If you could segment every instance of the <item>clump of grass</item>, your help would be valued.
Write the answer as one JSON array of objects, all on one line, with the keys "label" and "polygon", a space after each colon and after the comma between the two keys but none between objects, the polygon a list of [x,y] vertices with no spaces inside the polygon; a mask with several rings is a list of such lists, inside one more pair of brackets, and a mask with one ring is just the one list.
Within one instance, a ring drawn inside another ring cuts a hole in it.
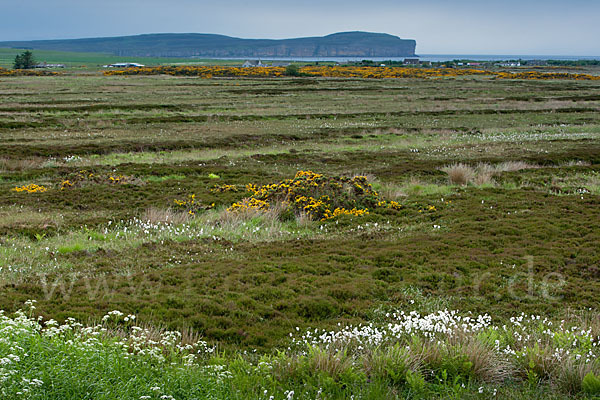
[{"label": "clump of grass", "polygon": [[[552,375],[551,380],[560,391],[564,393],[575,394],[582,392],[586,392],[592,394],[600,395],[600,380],[598,380],[597,390],[593,394],[593,390],[588,392],[585,387],[586,377],[595,376],[594,372],[600,374],[600,367],[595,367],[593,363],[577,363],[571,359],[567,359],[557,365]],[[591,381],[590,377],[587,381]]]},{"label": "clump of grass", "polygon": [[42,158],[12,158],[0,157],[0,171],[8,171],[12,172],[17,171],[23,171],[31,169],[41,168],[46,160]]},{"label": "clump of grass", "polygon": [[472,183],[478,186],[482,186],[490,184],[493,182],[493,177],[497,172],[495,168],[489,164],[485,163],[480,163],[475,170],[474,176],[472,180]]},{"label": "clump of grass", "polygon": [[170,208],[166,208],[150,207],[144,211],[141,217],[142,220],[155,224],[158,223],[174,224],[176,225],[188,222],[192,216],[188,213],[174,210]]},{"label": "clump of grass", "polygon": [[310,227],[314,225],[314,222],[308,213],[304,212],[299,212],[295,217],[296,225],[301,228],[306,228]]},{"label": "clump of grass", "polygon": [[389,382],[394,385],[400,385],[406,382],[407,372],[418,372],[422,367],[422,353],[413,352],[408,348],[396,344],[392,346],[381,348],[377,348],[366,351],[363,360],[363,367],[367,375],[372,379],[380,379]]},{"label": "clump of grass", "polygon": [[571,167],[578,166],[576,167],[590,166],[591,164],[590,162],[582,160],[571,160],[562,164],[560,165],[562,166],[567,167]]},{"label": "clump of grass", "polygon": [[353,359],[345,352],[326,349],[318,347],[314,347],[309,349],[307,357],[307,365],[309,370],[317,373],[322,372],[326,374],[335,380],[339,380],[344,375],[351,371],[353,366]]},{"label": "clump of grass", "polygon": [[86,248],[84,244],[80,243],[74,243],[74,244],[58,247],[57,251],[61,254],[66,254],[84,250]]},{"label": "clump of grass", "polygon": [[502,172],[511,172],[518,171],[526,169],[540,168],[539,165],[532,164],[522,161],[506,161],[493,166],[493,170],[497,173]]},{"label": "clump of grass", "polygon": [[460,163],[456,163],[443,168],[443,171],[447,173],[450,184],[461,185],[466,185],[472,181],[475,175],[475,171],[474,168],[466,164]]},{"label": "clump of grass", "polygon": [[540,168],[540,166],[521,161],[508,161],[493,165],[486,163],[480,163],[475,167],[462,163],[454,163],[441,169],[447,173],[450,184],[465,186],[469,184],[473,184],[479,186],[494,185],[493,178],[503,172],[510,172],[519,171],[525,169]]},{"label": "clump of grass", "polygon": [[402,186],[391,184],[374,184],[373,187],[377,190],[381,197],[391,200],[397,200],[408,195]]},{"label": "clump of grass", "polygon": [[273,232],[282,232],[282,224],[280,217],[285,208],[281,205],[276,204],[267,209],[246,208],[234,213],[223,210],[217,213],[216,222],[220,228],[226,230],[234,230],[243,225],[250,223],[254,223],[261,226],[262,229],[266,229]]},{"label": "clump of grass", "polygon": [[186,176],[184,175],[172,174],[171,175],[157,176],[153,175],[145,177],[146,182],[162,182],[170,180],[182,180],[186,178]]},{"label": "clump of grass", "polygon": [[499,354],[492,343],[487,343],[479,338],[469,335],[464,335],[460,334],[450,339],[451,342],[455,340],[456,346],[459,350],[459,354],[463,355],[470,365],[472,376],[482,382],[494,383],[503,382],[514,376],[514,370],[510,362]]}]

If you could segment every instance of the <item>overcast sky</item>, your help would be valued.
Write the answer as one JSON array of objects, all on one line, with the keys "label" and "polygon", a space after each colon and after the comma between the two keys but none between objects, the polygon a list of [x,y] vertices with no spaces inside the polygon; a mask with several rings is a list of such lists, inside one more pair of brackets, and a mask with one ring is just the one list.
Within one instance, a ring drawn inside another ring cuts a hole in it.
[{"label": "overcast sky", "polygon": [[146,33],[179,32],[216,33],[245,38],[284,38],[325,35],[336,32],[357,30],[388,33],[417,41],[417,54],[502,54],[583,55],[600,56],[600,0],[410,0],[212,0],[0,0],[0,40],[54,39],[128,35]]}]

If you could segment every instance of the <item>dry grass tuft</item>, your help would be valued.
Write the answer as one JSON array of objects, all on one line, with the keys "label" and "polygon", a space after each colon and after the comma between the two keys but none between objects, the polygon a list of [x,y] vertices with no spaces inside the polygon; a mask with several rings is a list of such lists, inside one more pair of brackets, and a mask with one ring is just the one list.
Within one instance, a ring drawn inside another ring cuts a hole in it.
[{"label": "dry grass tuft", "polygon": [[495,165],[494,169],[496,173],[503,172],[512,172],[521,170],[525,169],[529,169],[540,168],[539,165],[532,164],[522,161],[508,161]]},{"label": "dry grass tuft", "polygon": [[475,168],[463,163],[457,163],[444,167],[442,170],[447,173],[451,184],[460,185],[474,184],[480,186],[494,183],[493,177],[503,172],[512,172],[525,169],[542,168],[538,165],[529,163],[522,161],[508,161],[493,165],[486,163],[479,163]]},{"label": "dry grass tuft", "polygon": [[485,163],[481,163],[477,166],[475,175],[472,181],[475,185],[483,185],[493,183],[493,177],[496,173],[495,168],[489,164]]},{"label": "dry grass tuft", "polygon": [[557,365],[552,377],[552,381],[561,392],[572,394],[576,394],[582,392],[582,383],[585,376],[590,372],[594,372],[596,375],[600,373],[600,367],[595,368],[594,363],[575,362],[572,358],[568,357],[563,360]]},{"label": "dry grass tuft", "polygon": [[228,227],[237,226],[245,222],[258,217],[265,214],[266,212],[258,209],[252,208],[245,208],[243,209],[237,210],[234,212],[230,212],[226,210],[221,211],[216,218],[217,224],[222,227]]},{"label": "dry grass tuft", "polygon": [[46,160],[42,158],[11,159],[3,157],[0,160],[0,171],[22,171],[30,169],[41,168]]},{"label": "dry grass tuft", "polygon": [[591,163],[587,161],[579,160],[572,160],[560,165],[566,167],[581,166],[591,166]]},{"label": "dry grass tuft", "polygon": [[262,210],[250,207],[233,211],[224,210],[218,215],[217,222],[222,226],[235,226],[239,224],[253,219],[259,217],[265,222],[271,222],[271,224],[279,224],[279,218],[286,209],[284,205],[280,203],[276,204],[271,204],[268,210]]},{"label": "dry grass tuft", "polygon": [[444,168],[443,167],[443,171],[447,173],[450,183],[460,185],[466,185],[472,181],[475,175],[475,170],[471,166],[461,163],[456,163],[451,165]]},{"label": "dry grass tuft", "polygon": [[213,221],[222,229],[226,231],[234,232],[239,228],[250,222],[260,225],[262,234],[268,232],[272,239],[281,234],[283,229],[280,217],[286,209],[283,204],[272,204],[268,210],[262,210],[250,208],[237,210],[234,212],[223,210],[216,215]]},{"label": "dry grass tuft", "polygon": [[188,222],[191,218],[191,215],[187,213],[173,210],[174,209],[166,209],[154,207],[150,207],[142,214],[141,219],[155,224],[158,223],[167,223],[176,225]]},{"label": "dry grass tuft", "polygon": [[503,382],[511,378],[515,375],[515,370],[508,360],[503,360],[493,347],[477,338],[456,330],[446,343],[442,343],[426,341],[417,347],[410,350],[419,354],[426,368],[437,369],[446,369],[459,371],[469,365],[469,371],[462,371],[462,373],[467,373],[480,381],[490,383],[496,383]]},{"label": "dry grass tuft", "polygon": [[[403,197],[406,197],[407,195],[406,191],[402,188],[395,185],[383,185],[378,191],[381,198],[389,200],[396,200]],[[416,185],[418,181],[417,182],[415,178],[411,178],[411,185]]]},{"label": "dry grass tuft", "polygon": [[514,370],[511,364],[506,360],[501,358],[494,348],[490,345],[485,343],[473,336],[465,336],[457,335],[458,345],[460,351],[472,365],[472,373],[474,377],[481,381],[489,383],[496,383],[503,382],[514,375]]},{"label": "dry grass tuft", "polygon": [[302,212],[297,215],[296,216],[296,225],[301,228],[305,228],[314,225],[315,222],[311,219],[310,215],[305,212]]}]

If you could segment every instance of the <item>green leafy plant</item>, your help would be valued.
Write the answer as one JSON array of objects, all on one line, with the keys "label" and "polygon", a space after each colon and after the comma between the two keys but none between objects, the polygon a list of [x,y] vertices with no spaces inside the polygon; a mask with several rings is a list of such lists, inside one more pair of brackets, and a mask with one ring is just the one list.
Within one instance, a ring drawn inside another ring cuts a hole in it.
[{"label": "green leafy plant", "polygon": [[35,233],[35,235],[34,235],[37,241],[40,241],[44,239],[46,235],[46,233],[41,234],[39,233]]},{"label": "green leafy plant", "polygon": [[406,381],[409,387],[413,392],[420,393],[425,389],[425,380],[422,374],[418,372],[409,371],[406,372]]},{"label": "green leafy plant", "polygon": [[533,387],[537,386],[537,385],[539,381],[539,376],[535,370],[535,363],[533,359],[530,359],[529,362],[527,372],[527,381],[530,386]]},{"label": "green leafy plant", "polygon": [[582,382],[582,388],[585,393],[593,395],[600,395],[600,378],[596,376],[593,372],[589,372],[584,378]]}]

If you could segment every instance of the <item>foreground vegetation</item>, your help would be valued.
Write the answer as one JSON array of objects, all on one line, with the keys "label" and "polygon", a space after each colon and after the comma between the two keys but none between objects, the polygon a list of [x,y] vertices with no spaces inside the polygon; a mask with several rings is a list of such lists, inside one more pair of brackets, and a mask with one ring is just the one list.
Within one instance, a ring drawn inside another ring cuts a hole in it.
[{"label": "foreground vegetation", "polygon": [[[108,312],[96,326],[85,326],[70,318],[62,326],[53,320],[42,322],[19,311],[12,317],[2,315],[0,319],[1,383],[0,392],[4,398],[54,399],[60,398],[129,399],[159,399],[205,398],[211,399],[254,398],[268,399],[363,398],[419,398],[428,397],[459,398],[492,398],[508,396],[514,398],[558,398],[574,395],[591,396],[600,395],[599,361],[600,321],[596,315],[575,315],[557,325],[539,316],[518,315],[501,327],[492,325],[490,316],[469,317],[445,310],[423,316],[416,312],[379,314],[380,322],[356,327],[349,326],[330,331],[311,330],[293,335],[291,347],[272,355],[247,353],[231,356],[189,334],[137,326],[135,316],[115,311]],[[30,301],[30,312],[36,308]]]},{"label": "foreground vegetation", "polygon": [[[599,82],[592,80],[493,80],[475,75],[434,80],[282,77],[278,79],[65,75],[0,77],[0,308],[5,310],[1,324],[0,365],[5,398],[210,398],[387,398],[391,397],[558,398],[594,396],[598,371],[598,319],[600,160]],[[37,309],[18,315],[13,314],[28,300],[37,300]],[[77,325],[70,316],[92,327]]]}]

